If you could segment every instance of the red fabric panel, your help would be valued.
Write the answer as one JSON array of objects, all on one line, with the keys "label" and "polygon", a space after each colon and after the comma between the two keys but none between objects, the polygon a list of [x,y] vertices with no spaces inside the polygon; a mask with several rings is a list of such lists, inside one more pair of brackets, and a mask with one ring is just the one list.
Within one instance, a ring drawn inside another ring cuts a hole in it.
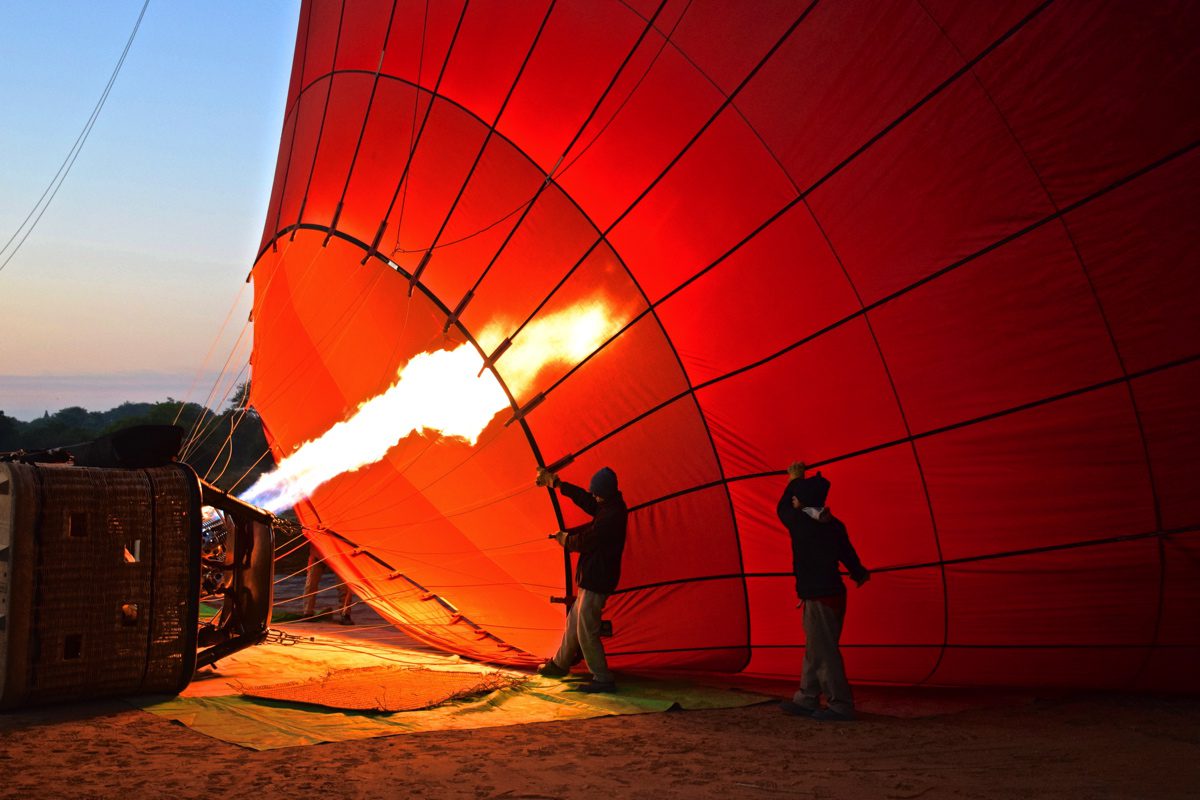
[{"label": "red fabric panel", "polygon": [[968,79],[960,79],[890,132],[818,190],[810,197],[813,208],[865,302],[871,303],[991,245],[1054,211],[1008,130],[978,85]]},{"label": "red fabric panel", "polygon": [[854,2],[820,3],[741,94],[736,103],[802,189],[807,189],[876,135],[961,66],[961,61],[918,5],[908,0],[858,0]]},{"label": "red fabric panel", "polygon": [[[297,313],[303,309],[293,306],[293,292],[302,287],[306,275],[323,255],[315,236],[301,232],[289,248],[281,248],[281,254],[295,256],[291,259],[268,252],[255,269],[255,303],[253,313],[257,329],[273,331],[273,337],[256,336],[252,359],[253,375],[251,401],[266,421],[274,440],[284,453],[289,452],[295,444],[318,436],[335,420],[341,419],[347,407],[346,400],[316,355],[314,344],[325,333],[318,320],[302,319]],[[307,402],[295,407],[286,401],[302,388],[308,396]]]},{"label": "red fabric panel", "polygon": [[470,109],[490,126],[499,113],[546,13],[550,3],[543,1],[515,4],[478,3],[470,5],[449,61],[442,84],[441,93]]},{"label": "red fabric panel", "polygon": [[1168,692],[1195,693],[1196,674],[1200,674],[1200,647],[1171,647],[1158,649],[1151,652],[1134,686],[1136,690],[1151,690],[1159,692]]},{"label": "red fabric panel", "polygon": [[340,27],[337,53],[334,66],[335,70],[365,70],[374,72],[379,64],[388,32],[387,24],[393,4],[393,0],[355,0],[344,5],[343,12],[339,23]]},{"label": "red fabric panel", "polygon": [[641,284],[651,300],[658,299],[730,250],[795,196],[790,184],[752,131],[736,113],[727,109],[705,132],[638,206],[616,226],[608,238],[634,272],[641,277]]},{"label": "red fabric panel", "polygon": [[710,0],[703,3],[688,3],[686,13],[680,20],[671,37],[672,45],[676,47],[727,95],[732,93],[757,64],[763,54],[769,51],[808,5],[787,0],[771,0],[756,3],[753,9],[755,25],[735,24],[746,16],[748,9],[740,0]]},{"label": "red fabric panel", "polygon": [[500,248],[519,215],[518,210],[533,197],[542,182],[542,176],[531,163],[508,143],[494,135],[489,142],[439,241],[438,247],[421,280],[450,306],[473,286],[483,268]]},{"label": "red fabric panel", "polygon": [[675,669],[737,671],[744,665],[749,655],[746,626],[745,597],[741,579],[728,579],[675,584],[613,595],[606,606],[604,616],[613,620],[614,635],[604,643],[611,667],[620,670],[635,665],[647,669],[668,666]]},{"label": "red fabric panel", "polygon": [[658,306],[658,311],[694,384],[709,381],[775,353],[854,313],[860,306],[845,275],[806,206],[799,203],[731,255]]},{"label": "red fabric panel", "polygon": [[630,517],[620,588],[626,590],[654,583],[708,578],[721,575],[741,574],[742,566],[729,503],[724,487],[689,493],[634,512]]},{"label": "red fabric panel", "polygon": [[945,567],[950,615],[950,645],[1055,645],[1100,645],[1145,646],[1151,644],[1158,607],[1159,554],[1156,540],[1151,538],[949,565]]},{"label": "red fabric panel", "polygon": [[1118,385],[917,441],[944,557],[955,558],[1150,532],[1156,528],[1142,442],[1125,385]]},{"label": "red fabric panel", "polygon": [[[660,404],[686,391],[687,385],[668,342],[652,316],[645,316],[552,391],[544,402],[532,411],[529,418],[535,431],[564,431],[561,437],[552,434],[538,440],[553,448],[545,456],[552,460],[580,448]],[[547,371],[545,385],[566,371],[565,366]],[[499,363],[502,375],[505,366],[502,358]],[[613,387],[622,387],[623,391],[615,392]]]},{"label": "red fabric panel", "polygon": [[[653,63],[643,82],[632,92],[640,73],[630,70],[622,77],[585,135],[582,147],[591,146],[574,154],[570,168],[564,171],[558,183],[587,211],[590,218],[602,229],[607,228],[666,167],[717,109],[722,99],[714,88],[672,48],[667,48]],[[607,122],[602,135],[596,136]]]},{"label": "red fabric panel", "polygon": [[301,88],[305,88],[321,77],[328,74],[333,67],[344,4],[335,2],[309,2],[301,13],[302,19],[307,17],[307,25],[302,25],[303,36],[305,37],[305,54],[302,67]]},{"label": "red fabric panel", "polygon": [[1165,569],[1162,615],[1159,625],[1157,643],[1170,646],[1200,646],[1200,626],[1196,625],[1196,613],[1200,606],[1200,533],[1194,528],[1188,532],[1170,535],[1162,540],[1162,552]]},{"label": "red fabric panel", "polygon": [[308,180],[302,222],[330,226],[347,179],[352,158],[358,142],[370,95],[373,76],[357,74],[332,76],[325,122],[322,127],[318,153],[307,155],[313,165],[311,176],[295,177]]},{"label": "red fabric panel", "polygon": [[346,190],[346,196],[337,228],[369,245],[373,240],[380,222],[385,218],[413,144],[412,138],[424,115],[431,96],[423,92],[417,97],[417,90],[407,84],[386,77],[380,80],[362,138],[358,159]]},{"label": "red fabric panel", "polygon": [[[308,56],[308,46],[310,38],[311,16],[311,4],[305,4],[300,12],[297,24],[297,36],[289,82],[289,86],[286,98],[286,107],[290,112],[303,88],[303,68]],[[281,139],[281,145],[286,145],[287,137]]]},{"label": "red fabric panel", "polygon": [[1062,648],[1030,648],[1014,647],[1005,649],[985,648],[951,648],[945,654],[929,683],[936,685],[961,686],[1053,687],[1075,689],[1127,689],[1145,659],[1146,648],[1086,647]]},{"label": "red fabric panel", "polygon": [[293,106],[284,120],[280,152],[276,165],[273,185],[266,213],[266,220],[259,248],[260,252],[267,247],[282,226],[279,221],[282,200],[286,187],[286,178],[291,162],[289,155],[297,118]]},{"label": "red fabric panel", "polygon": [[1197,490],[1197,477],[1200,473],[1200,384],[1200,363],[1194,361],[1189,364],[1143,377],[1132,382],[1134,395],[1145,436],[1163,528],[1171,530],[1200,526],[1200,494]]},{"label": "red fabric panel", "polygon": [[1194,151],[1070,213],[1066,219],[1103,307],[1127,369],[1133,372],[1200,354],[1200,322],[1197,318],[1200,294],[1200,220],[1194,210],[1200,207],[1200,152]]},{"label": "red fabric panel", "polygon": [[[871,319],[913,431],[927,431],[1119,377],[1122,373],[1095,297],[1061,224],[1052,223],[872,311]],[[1054,331],[1053,342],[1047,341],[1046,331]]]},{"label": "red fabric panel", "polygon": [[976,72],[1059,207],[1070,204],[1200,138],[1200,104],[1182,99],[1193,96],[1200,81],[1200,59],[1194,45],[1200,37],[1200,6],[1182,2],[1153,10],[1139,3],[1107,2],[1101,6],[1091,0],[1069,0],[1054,4],[977,67]]},{"label": "red fabric panel", "polygon": [[811,342],[761,366],[702,389],[696,394],[707,416],[727,476],[778,470],[794,460],[818,462],[905,437],[904,428],[886,375],[865,322],[859,318]]},{"label": "red fabric panel", "polygon": [[[395,19],[393,23],[383,64],[383,73],[432,91],[437,82],[437,77],[450,52],[450,47],[463,7],[468,0],[429,3],[419,0],[398,0]],[[386,23],[386,15],[375,16],[381,26]],[[367,68],[374,69],[376,65],[371,63]]]},{"label": "red fabric panel", "polygon": [[[585,121],[629,51],[645,27],[645,23],[620,4],[558,3],[497,128],[506,137],[521,142],[522,150],[546,171],[551,170]],[[588,58],[576,58],[578,53],[588,53]]]},{"label": "red fabric panel", "polygon": [[[716,482],[721,476],[700,414],[691,396],[680,399],[605,440],[581,455],[561,473],[563,478],[579,485],[586,486],[591,476],[601,467],[609,465],[617,474],[628,505],[637,505],[675,493]],[[569,429],[548,430],[539,426],[534,415],[531,419],[531,427],[548,464],[582,443],[564,441],[564,437],[573,437],[577,434]]]},{"label": "red fabric panel", "polygon": [[[530,315],[552,291],[568,270],[582,259],[587,251],[599,238],[596,230],[569,197],[552,187],[543,193],[477,290],[475,298],[461,317],[466,325],[481,330],[499,316],[512,319],[514,327]],[[620,271],[618,257],[608,248],[600,245],[588,258],[603,263],[595,268],[615,274]],[[617,296],[624,301],[631,293],[621,292]],[[625,274],[625,284],[631,287]]]},{"label": "red fabric panel", "polygon": [[296,224],[299,219],[300,211],[310,175],[313,169],[313,155],[317,145],[326,102],[330,87],[329,80],[325,78],[309,88],[301,95],[297,108],[296,128],[290,142],[290,149],[287,154],[288,162],[277,224],[280,228]]},{"label": "red fabric panel", "polygon": [[987,3],[964,3],[959,0],[922,0],[918,5],[932,17],[965,60],[973,58],[1019,23],[1039,5],[1038,0],[993,0]]},{"label": "red fabric panel", "polygon": [[[486,135],[483,125],[449,102],[438,100],[434,104],[425,132],[412,159],[405,190],[388,220],[388,229],[380,245],[380,251],[389,256],[406,256],[414,269],[425,251],[432,243],[467,176]],[[420,198],[420,202],[411,202],[410,198]]]}]

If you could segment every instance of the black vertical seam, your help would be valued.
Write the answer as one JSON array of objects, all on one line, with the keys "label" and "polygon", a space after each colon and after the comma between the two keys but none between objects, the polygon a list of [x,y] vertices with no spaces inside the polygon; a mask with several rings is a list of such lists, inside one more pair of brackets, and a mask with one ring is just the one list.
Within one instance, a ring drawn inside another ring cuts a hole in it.
[{"label": "black vertical seam", "polygon": [[[280,225],[283,204],[286,197],[291,165],[295,152],[296,137],[300,122],[300,110],[305,93],[304,78],[308,52],[311,29],[312,8],[315,0],[308,0],[304,31],[304,45],[301,51],[301,59],[300,68],[297,78],[297,92],[293,108],[295,116],[291,138],[287,151],[287,160],[284,166],[283,178],[277,205],[274,216],[274,224],[277,229]],[[273,241],[278,237],[271,237]]]},{"label": "black vertical seam", "polygon": [[556,6],[557,0],[551,0],[545,14],[508,91],[492,123],[487,125],[484,140],[451,206],[427,250],[436,248],[474,176],[483,156],[495,133],[498,125],[534,53],[552,13]]},{"label": "black vertical seam", "polygon": [[[347,172],[346,177],[337,205],[338,209],[343,205],[357,162],[368,125],[376,94],[384,61],[392,30],[398,0],[393,0],[380,55],[379,63],[374,76],[358,137]],[[336,227],[336,218],[329,227]],[[317,158],[314,153],[314,163]]]},{"label": "black vertical seam", "polygon": [[[1162,530],[1163,524],[1160,499],[1144,425],[1128,370],[1106,310],[1065,215],[1038,168],[1004,112],[973,66],[970,74],[1001,121],[1018,151],[1035,177],[1047,200],[1057,215],[1102,321],[1125,384],[1142,446],[1153,505],[1156,529]],[[1156,618],[1145,656],[1133,679],[1135,684],[1146,668],[1158,639],[1163,613],[1165,589],[1165,553],[1161,538],[1158,543],[1159,565],[1159,582]],[[957,45],[925,5],[924,0],[916,0],[917,4],[936,27],[951,47],[963,57]]]},{"label": "black vertical seam", "polygon": [[[925,499],[935,546],[939,561],[943,561],[943,552],[935,513],[922,461],[913,432],[889,366],[860,292],[833,243],[811,206],[805,198],[804,205],[837,263],[859,306],[861,314],[885,374],[905,431],[918,474],[922,493]],[[950,619],[948,586],[946,578],[945,567],[941,566],[939,570],[942,587],[943,613],[943,645],[934,664],[918,685],[930,680],[940,665],[948,644]]]},{"label": "black vertical seam", "polygon": [[[380,235],[391,215],[401,191],[405,186],[410,168],[429,119],[434,103],[438,99],[440,87],[459,36],[465,17],[470,5],[470,0],[465,0],[433,88],[430,92],[430,99],[419,127],[411,143],[406,161],[387,209],[382,218],[380,225]],[[414,84],[414,89],[418,98],[422,90],[420,86]],[[397,240],[399,233],[399,221],[397,227]]]},{"label": "black vertical seam", "polygon": [[[419,55],[416,79],[411,83],[414,89],[413,98],[413,115],[409,133],[410,143],[415,142],[418,134],[417,119],[420,114],[421,84],[424,71],[424,55],[428,32],[429,0],[425,0],[424,11],[421,50]],[[405,181],[400,198],[400,207],[397,219],[397,231],[401,227],[407,200],[408,185]],[[434,95],[430,95],[430,107],[427,112],[431,111]],[[447,51],[447,59],[443,64],[443,69],[448,62],[449,51]],[[410,151],[409,160],[414,155]],[[457,29],[454,37],[457,38]],[[463,11],[465,15],[465,3]],[[397,244],[399,238],[397,233]]]},{"label": "black vertical seam", "polygon": [[307,202],[316,165],[319,158],[325,124],[327,120],[329,108],[334,91],[334,84],[338,52],[340,48],[341,33],[344,19],[346,0],[343,0],[339,13],[338,28],[330,66],[329,85],[327,90],[320,124],[318,128],[317,139],[309,166],[308,175],[304,192],[297,214],[297,225],[302,221]]}]

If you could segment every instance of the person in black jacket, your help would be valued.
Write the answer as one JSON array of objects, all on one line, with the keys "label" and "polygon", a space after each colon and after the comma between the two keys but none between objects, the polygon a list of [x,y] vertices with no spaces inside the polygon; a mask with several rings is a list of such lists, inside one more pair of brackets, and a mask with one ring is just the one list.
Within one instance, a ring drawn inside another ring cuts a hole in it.
[{"label": "person in black jacket", "polygon": [[617,688],[608,667],[600,633],[602,609],[619,582],[621,563],[626,534],[627,508],[618,487],[616,474],[606,466],[593,475],[587,490],[559,479],[557,475],[539,467],[537,485],[558,489],[594,520],[556,535],[557,542],[569,552],[579,552],[575,581],[579,591],[570,609],[563,638],[557,654],[539,668],[538,674],[548,677],[565,677],[581,653],[593,679],[577,688],[585,692],[613,692]]},{"label": "person in black jacket", "polygon": [[[788,529],[791,539],[796,590],[803,613],[803,623],[806,640],[800,687],[791,700],[781,703],[781,709],[789,714],[833,721],[854,719],[853,698],[838,645],[846,610],[846,589],[838,569],[840,561],[859,587],[870,578],[851,543],[844,525],[825,505],[831,483],[819,473],[805,479],[803,463],[793,463],[787,469],[790,480],[777,506],[778,517]],[[825,694],[827,709],[820,708],[820,694]]]}]

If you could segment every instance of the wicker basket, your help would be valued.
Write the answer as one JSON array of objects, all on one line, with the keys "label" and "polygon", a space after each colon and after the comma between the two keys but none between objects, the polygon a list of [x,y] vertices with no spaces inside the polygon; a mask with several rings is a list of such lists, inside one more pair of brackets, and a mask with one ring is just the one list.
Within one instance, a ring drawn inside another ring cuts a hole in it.
[{"label": "wicker basket", "polygon": [[183,464],[137,470],[87,468],[61,465],[0,463],[0,708],[122,694],[177,692],[188,684],[196,665],[198,616],[200,488],[196,475]]}]

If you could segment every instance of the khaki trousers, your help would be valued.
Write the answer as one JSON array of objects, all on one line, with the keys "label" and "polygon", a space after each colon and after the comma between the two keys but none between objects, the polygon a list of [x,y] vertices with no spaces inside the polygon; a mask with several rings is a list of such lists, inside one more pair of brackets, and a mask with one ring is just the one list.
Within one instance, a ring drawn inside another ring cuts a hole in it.
[{"label": "khaki trousers", "polygon": [[804,600],[803,605],[803,622],[806,640],[800,688],[793,696],[793,701],[803,707],[811,709],[819,708],[819,695],[824,694],[829,708],[836,712],[846,714],[853,712],[854,704],[839,648],[839,643],[845,612],[844,608],[834,608],[815,600]]},{"label": "khaki trousers", "polygon": [[600,635],[601,613],[609,596],[584,589],[580,589],[568,615],[566,629],[559,649],[553,660],[560,667],[567,670],[576,662],[581,653],[596,682],[610,682],[614,679],[608,667]]}]

